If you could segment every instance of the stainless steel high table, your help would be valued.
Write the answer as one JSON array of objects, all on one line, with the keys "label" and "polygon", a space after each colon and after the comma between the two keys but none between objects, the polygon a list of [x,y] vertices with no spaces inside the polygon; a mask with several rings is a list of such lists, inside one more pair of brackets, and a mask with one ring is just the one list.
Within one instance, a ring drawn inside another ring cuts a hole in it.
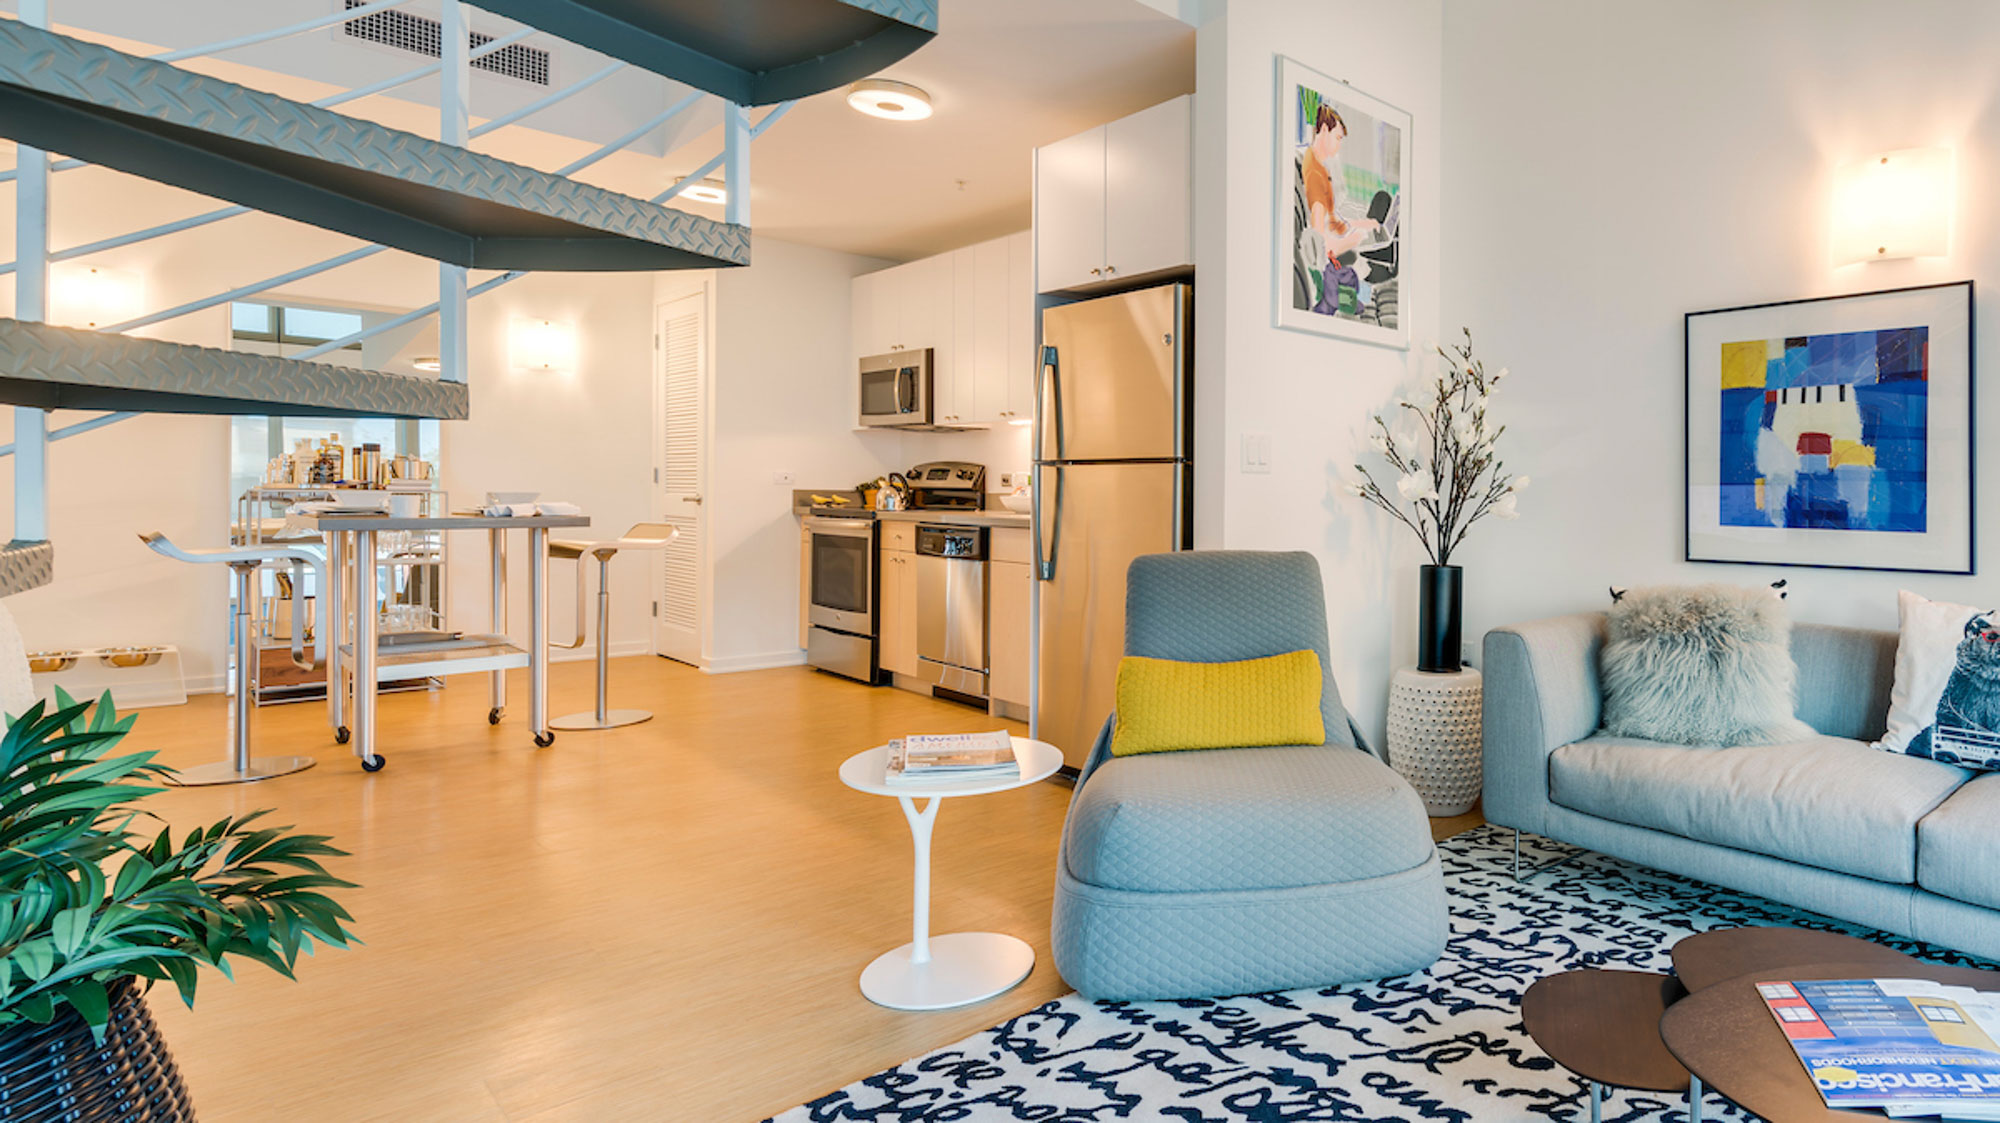
[{"label": "stainless steel high table", "polygon": [[[530,680],[529,725],[538,747],[553,743],[547,712],[547,574],[549,529],[589,527],[588,516],[490,516],[472,511],[425,517],[401,517],[379,514],[332,512],[297,515],[294,519],[321,532],[327,542],[329,569],[327,619],[335,633],[327,655],[328,717],[339,743],[350,742],[365,771],[379,771],[387,759],[376,750],[376,693],[386,671],[393,679],[489,672],[492,703],[488,720],[497,725],[505,710],[505,670],[527,666]],[[376,535],[381,532],[486,530],[492,557],[492,634],[381,647],[377,601]],[[526,650],[512,643],[506,633],[506,531],[527,530],[529,543],[530,633]],[[351,559],[351,587],[344,589],[340,576]],[[352,680],[352,702],[346,697]]]}]

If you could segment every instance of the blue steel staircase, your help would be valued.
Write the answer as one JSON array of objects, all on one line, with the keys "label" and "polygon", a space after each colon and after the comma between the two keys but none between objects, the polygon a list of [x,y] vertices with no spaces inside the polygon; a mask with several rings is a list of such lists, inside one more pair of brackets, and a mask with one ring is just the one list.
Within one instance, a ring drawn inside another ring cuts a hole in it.
[{"label": "blue steel staircase", "polygon": [[[0,267],[16,276],[15,318],[0,318],[0,404],[15,406],[15,458],[15,539],[0,548],[0,596],[49,583],[54,552],[46,539],[48,444],[146,412],[463,419],[468,416],[465,301],[534,269],[622,271],[728,267],[749,263],[749,145],[800,97],[836,88],[910,54],[937,33],[937,0],[487,0],[480,6],[529,26],[472,47],[461,0],[441,0],[439,59],[400,76],[306,104],[180,68],[172,62],[320,29],[398,6],[404,0],[377,0],[292,25],[142,58],[47,30],[50,0],[19,0],[20,19],[0,22],[0,135],[17,142],[16,191],[16,261]],[[360,248],[235,289],[91,331],[45,325],[48,265],[221,221],[255,209],[364,239]],[[164,342],[123,334],[333,270],[387,248],[404,250],[440,261],[439,301],[288,359]],[[555,172],[537,170],[471,151],[470,142],[580,92],[625,65],[651,71],[690,91],[635,130]],[[96,163],[228,201],[232,206],[82,246],[51,250],[46,235],[50,173]],[[467,127],[470,61],[527,37],[538,28],[620,61],[477,128]],[[722,99],[725,151],[647,201],[574,181],[570,175],[638,141],[706,95]],[[313,362],[317,356],[431,315],[439,316],[443,377],[429,379]],[[439,140],[328,111],[330,107],[433,75],[441,79]],[[727,221],[717,222],[660,205],[720,167],[728,190]],[[46,411],[60,408],[111,412],[50,431]],[[468,267],[509,271],[468,287]],[[776,103],[754,126],[744,107]],[[72,157],[51,165],[47,149]]]}]

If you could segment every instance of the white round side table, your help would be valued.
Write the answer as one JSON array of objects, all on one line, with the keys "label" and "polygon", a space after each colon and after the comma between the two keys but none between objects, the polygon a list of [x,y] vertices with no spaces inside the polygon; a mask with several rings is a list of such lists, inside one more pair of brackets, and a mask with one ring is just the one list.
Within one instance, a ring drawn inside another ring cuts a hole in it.
[{"label": "white round side table", "polygon": [[863,970],[859,981],[863,994],[878,1005],[903,1010],[937,1010],[968,1004],[1001,994],[1024,980],[1034,967],[1035,953],[1027,943],[1005,933],[969,932],[932,936],[929,931],[930,857],[932,829],[941,799],[1001,792],[1039,782],[1056,772],[1064,762],[1060,750],[1045,742],[1015,736],[1011,738],[1020,769],[1020,778],[953,785],[891,785],[886,782],[887,745],[863,751],[843,761],[838,772],[843,783],[861,792],[897,798],[911,828],[914,852],[913,941],[880,955]]},{"label": "white round side table", "polygon": [[1479,671],[1468,667],[1456,672],[1425,672],[1406,666],[1393,673],[1390,690],[1387,746],[1390,766],[1405,777],[1423,799],[1429,816],[1446,817],[1464,814],[1479,800],[1482,784],[1482,681]]}]

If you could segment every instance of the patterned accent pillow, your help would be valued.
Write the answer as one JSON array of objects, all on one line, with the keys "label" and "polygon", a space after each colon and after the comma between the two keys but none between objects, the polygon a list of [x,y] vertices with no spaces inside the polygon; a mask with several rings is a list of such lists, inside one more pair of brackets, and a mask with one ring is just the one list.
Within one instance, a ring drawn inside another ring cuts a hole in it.
[{"label": "patterned accent pillow", "polygon": [[1601,656],[1605,733],[1677,744],[1729,747],[1804,740],[1814,732],[1795,716],[1796,667],[1789,651],[1790,625],[1779,591],[1714,584],[1695,587],[1653,587],[1617,593],[1609,615],[1609,635]]},{"label": "patterned accent pillow", "polygon": [[1318,655],[1310,649],[1264,658],[1218,663],[1184,662],[1133,656],[1122,658],[1116,680],[1116,720],[1111,747],[1113,756],[1184,750],[1326,743],[1321,706],[1322,672]]},{"label": "patterned accent pillow", "polygon": [[1887,731],[1875,747],[1971,768],[2000,769],[2000,634],[1994,610],[1933,601],[1906,590],[1899,592],[1899,638]]}]

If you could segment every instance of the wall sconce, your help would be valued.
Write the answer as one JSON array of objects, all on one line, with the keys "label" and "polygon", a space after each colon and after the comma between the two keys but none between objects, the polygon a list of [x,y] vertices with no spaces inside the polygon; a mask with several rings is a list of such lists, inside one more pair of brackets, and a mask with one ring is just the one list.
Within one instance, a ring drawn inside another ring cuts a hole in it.
[{"label": "wall sconce", "polygon": [[1948,247],[1955,192],[1953,151],[1948,148],[1917,148],[1880,153],[1841,167],[1835,177],[1832,242],[1835,265],[1921,256],[1945,256]]},{"label": "wall sconce", "polygon": [[540,319],[516,318],[510,321],[509,342],[510,364],[514,370],[541,373],[572,374],[577,370],[578,346],[575,329],[569,324]]},{"label": "wall sconce", "polygon": [[145,313],[145,290],[141,277],[133,272],[57,262],[51,267],[49,275],[49,321],[60,324],[93,329],[134,319]]}]

